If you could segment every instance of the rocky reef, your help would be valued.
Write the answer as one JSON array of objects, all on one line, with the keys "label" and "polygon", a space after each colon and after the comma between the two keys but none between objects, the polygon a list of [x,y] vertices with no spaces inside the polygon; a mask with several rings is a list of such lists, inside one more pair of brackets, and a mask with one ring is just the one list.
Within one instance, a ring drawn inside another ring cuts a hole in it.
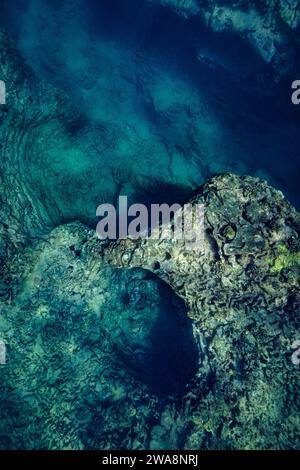
[{"label": "rocky reef", "polygon": [[1,331],[8,346],[8,364],[2,368],[1,445],[7,448],[209,448],[227,449],[250,448],[299,448],[299,370],[291,361],[292,345],[299,331],[299,238],[300,216],[280,193],[258,179],[220,174],[197,191],[193,201],[205,203],[206,242],[199,252],[186,252],[181,242],[164,241],[158,246],[152,239],[113,243],[101,242],[93,232],[78,222],[59,226],[46,237],[6,261],[5,275],[9,277],[10,293],[2,298]]}]

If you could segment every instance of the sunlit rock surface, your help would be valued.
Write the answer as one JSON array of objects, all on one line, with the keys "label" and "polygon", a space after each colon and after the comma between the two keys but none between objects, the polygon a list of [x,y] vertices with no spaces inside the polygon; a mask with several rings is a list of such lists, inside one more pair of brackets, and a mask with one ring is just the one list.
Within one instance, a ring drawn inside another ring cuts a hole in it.
[{"label": "sunlit rock surface", "polygon": [[181,244],[166,241],[155,247],[152,241],[109,243],[100,241],[94,232],[78,223],[59,226],[45,238],[6,261],[4,283],[9,281],[10,291],[2,293],[1,331],[8,346],[8,363],[2,371],[2,410],[1,431],[3,447],[21,448],[299,448],[299,373],[292,361],[292,345],[299,329],[299,215],[279,192],[257,179],[225,175],[214,178],[198,191],[193,202],[205,202],[206,243],[199,252],[186,252]]}]

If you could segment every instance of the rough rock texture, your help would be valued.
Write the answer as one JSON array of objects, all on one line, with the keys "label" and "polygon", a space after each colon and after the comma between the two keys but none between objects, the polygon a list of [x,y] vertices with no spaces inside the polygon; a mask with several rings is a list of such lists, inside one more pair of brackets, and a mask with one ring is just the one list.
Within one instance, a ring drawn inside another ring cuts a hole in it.
[{"label": "rough rock texture", "polygon": [[[205,204],[206,234],[205,248],[198,253],[185,252],[184,247],[167,241],[159,245],[151,240],[127,246],[122,243],[117,245],[111,253],[104,249],[102,256],[109,261],[125,266],[143,266],[153,270],[174,288],[185,300],[197,331],[204,359],[199,369],[200,382],[205,376],[203,387],[209,382],[212,389],[198,407],[203,410],[212,399],[216,408],[221,407],[220,414],[212,413],[209,417],[198,410],[197,415],[200,425],[187,439],[188,447],[204,440],[204,430],[208,431],[213,446],[254,447],[288,447],[299,446],[299,371],[292,365],[289,350],[299,328],[299,221],[299,216],[287,202],[282,195],[260,180],[248,177],[240,178],[230,175],[215,177],[203,187],[194,201]],[[201,388],[198,384],[191,393],[197,397]],[[282,412],[284,416],[282,424],[277,421]],[[292,426],[288,432],[289,422]]]},{"label": "rough rock texture", "polygon": [[[205,203],[206,238],[204,246],[197,252],[186,252],[181,243],[166,240],[158,244],[150,240],[109,243],[99,241],[94,232],[77,223],[59,226],[48,237],[7,262],[6,276],[10,276],[11,293],[2,302],[1,329],[8,345],[9,364],[3,371],[2,390],[2,410],[1,431],[3,447],[88,448],[299,448],[299,369],[291,362],[292,346],[299,332],[299,215],[280,193],[258,179],[220,174],[198,190],[193,201]],[[157,331],[165,335],[163,326],[153,325],[165,315],[160,298],[161,293],[171,308],[174,324],[174,338],[181,338],[182,348],[199,362],[191,378],[183,377],[184,388],[174,394],[165,388],[162,395],[151,389],[151,374],[156,374],[155,383],[163,368],[155,371],[149,339]],[[187,314],[183,311],[178,298],[174,304],[166,284],[186,302]],[[194,323],[183,333],[186,314]],[[191,326],[194,334],[188,349],[184,338],[191,334]],[[140,366],[145,357],[148,370],[143,373]],[[182,327],[175,326],[181,317]],[[140,268],[153,272],[152,276]]]},{"label": "rough rock texture", "polygon": [[283,75],[299,72],[299,39],[300,5],[298,0],[269,0],[265,1],[257,0],[241,0],[233,2],[228,1],[186,0],[149,0],[155,3],[159,2],[174,9],[177,13],[187,17],[198,16],[210,28],[216,33],[231,32],[235,33],[250,44],[266,63],[271,63],[275,72],[275,79],[279,80]]}]

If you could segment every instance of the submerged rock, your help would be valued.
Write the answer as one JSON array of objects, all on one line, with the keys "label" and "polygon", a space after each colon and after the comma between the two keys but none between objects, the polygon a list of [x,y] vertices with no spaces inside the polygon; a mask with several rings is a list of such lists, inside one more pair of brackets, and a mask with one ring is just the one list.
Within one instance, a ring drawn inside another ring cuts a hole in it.
[{"label": "submerged rock", "polygon": [[266,63],[271,63],[275,73],[274,79],[277,80],[284,76],[300,71],[296,58],[299,53],[299,41],[297,37],[300,21],[300,6],[298,0],[289,1],[283,0],[251,1],[240,0],[233,3],[221,1],[185,0],[151,0],[154,4],[158,1],[163,5],[172,8],[179,14],[187,18],[199,17],[199,28],[203,22],[216,33],[234,33],[250,44]]},{"label": "submerged rock", "polygon": [[[299,418],[299,372],[291,363],[291,346],[298,333],[300,317],[299,288],[300,273],[299,256],[299,240],[300,216],[280,193],[261,180],[255,178],[230,175],[219,175],[200,188],[192,203],[204,203],[206,236],[204,245],[197,251],[186,251],[184,243],[167,240],[158,244],[151,239],[135,242],[117,243],[107,251],[95,242],[91,249],[95,257],[98,251],[100,260],[126,267],[142,266],[155,272],[163,279],[185,300],[188,310],[188,316],[192,319],[202,357],[197,376],[189,395],[193,404],[188,421],[196,422],[195,427],[186,439],[186,445],[191,448],[200,440],[203,447],[232,448],[299,447],[299,433],[292,423]],[[218,412],[208,412],[212,405]],[[282,428],[281,419],[286,422]],[[222,429],[220,436],[217,429]],[[258,421],[262,426],[257,428]]]},{"label": "submerged rock", "polygon": [[[193,200],[205,204],[206,239],[199,252],[186,252],[183,246],[166,240],[158,245],[151,240],[123,241],[116,243],[99,242],[94,232],[78,223],[58,226],[46,239],[24,249],[21,260],[18,254],[6,261],[12,294],[2,303],[3,338],[8,346],[7,363],[3,371],[1,432],[3,445],[10,448],[235,448],[299,448],[299,369],[292,362],[292,346],[299,332],[299,215],[280,193],[259,179],[220,174],[199,189]],[[26,413],[26,424],[19,418]],[[166,356],[165,345],[171,354]]]}]

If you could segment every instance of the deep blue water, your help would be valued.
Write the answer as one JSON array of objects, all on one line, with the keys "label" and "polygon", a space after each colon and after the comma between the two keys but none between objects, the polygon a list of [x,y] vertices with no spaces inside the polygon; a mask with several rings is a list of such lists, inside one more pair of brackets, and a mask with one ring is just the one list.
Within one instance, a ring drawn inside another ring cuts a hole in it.
[{"label": "deep blue water", "polygon": [[[129,141],[125,145],[126,158],[132,161],[135,148],[146,139],[150,146],[144,154],[139,150],[139,170],[136,166],[133,171],[142,175],[144,170],[155,183],[154,188],[147,188],[145,198],[151,201],[159,185],[167,186],[168,200],[183,198],[212,175],[221,172],[257,175],[269,180],[286,194],[294,204],[298,205],[299,197],[298,181],[299,175],[299,110],[291,104],[291,81],[296,77],[287,77],[278,84],[274,83],[271,69],[247,43],[234,34],[209,32],[197,17],[186,19],[166,8],[138,0],[95,0],[70,2],[33,0],[33,1],[4,2],[2,22],[10,31],[26,60],[38,76],[64,89],[90,122],[112,124],[123,130]],[[123,161],[117,164],[119,169],[126,172],[130,165]],[[129,194],[139,189],[131,181]],[[132,198],[142,197],[140,191]],[[168,169],[171,158],[173,167]]]}]

